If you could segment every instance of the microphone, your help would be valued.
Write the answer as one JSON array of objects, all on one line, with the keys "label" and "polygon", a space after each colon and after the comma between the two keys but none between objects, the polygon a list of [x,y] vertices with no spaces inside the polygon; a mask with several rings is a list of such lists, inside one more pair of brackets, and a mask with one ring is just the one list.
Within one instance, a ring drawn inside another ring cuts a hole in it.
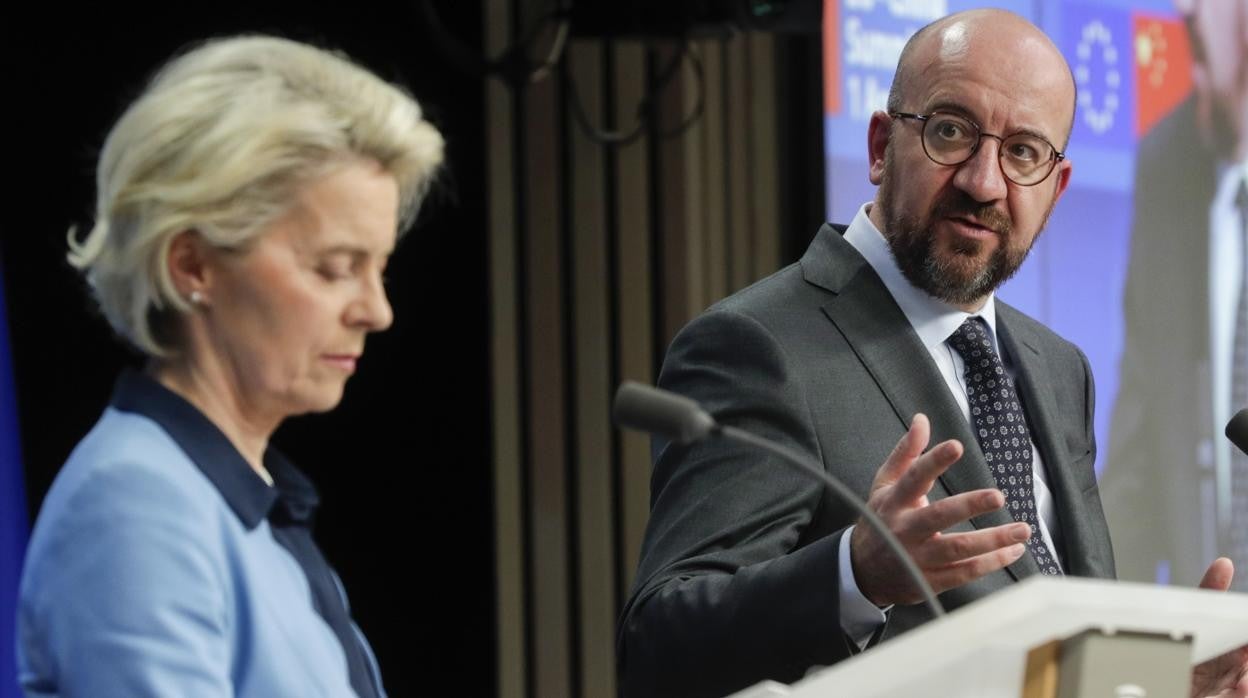
[{"label": "microphone", "polygon": [[1244,408],[1234,415],[1225,428],[1225,435],[1236,447],[1246,454],[1248,454],[1248,408]]},{"label": "microphone", "polygon": [[[661,436],[684,446],[711,437],[742,443],[777,456],[784,462],[816,478],[859,514],[884,540],[921,593],[927,606],[935,617],[943,617],[946,612],[933,590],[913,560],[896,537],[879,518],[852,490],[828,473],[816,462],[796,450],[732,426],[721,425],[694,400],[654,387],[627,380],[618,387],[613,406],[613,421],[618,426]],[[1245,416],[1247,409],[1235,418]]]},{"label": "microphone", "polygon": [[613,407],[613,421],[618,425],[647,433],[656,434],[682,445],[687,445],[702,439],[716,431],[720,427],[711,416],[694,400],[666,391],[632,381],[625,381],[617,391]]}]

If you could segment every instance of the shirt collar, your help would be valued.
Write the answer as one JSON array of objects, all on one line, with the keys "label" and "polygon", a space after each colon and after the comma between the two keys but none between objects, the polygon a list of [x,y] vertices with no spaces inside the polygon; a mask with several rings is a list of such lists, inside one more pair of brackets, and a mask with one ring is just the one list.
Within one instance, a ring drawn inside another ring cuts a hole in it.
[{"label": "shirt collar", "polygon": [[945,342],[968,317],[979,316],[988,324],[994,344],[996,344],[995,294],[991,294],[977,313],[968,313],[928,294],[910,283],[901,272],[885,238],[868,216],[872,203],[862,205],[843,236],[866,260],[882,281],[910,323],[924,345],[929,351]]},{"label": "shirt collar", "polygon": [[272,446],[264,453],[264,465],[274,479],[274,486],[270,488],[248,463],[219,428],[189,402],[144,373],[127,368],[117,379],[110,405],[117,410],[147,417],[162,427],[218,490],[237,516],[248,529],[253,529],[271,514],[277,523],[292,523],[310,526],[320,499],[312,482]]},{"label": "shirt collar", "polygon": [[1218,183],[1215,193],[1213,206],[1234,209],[1238,214],[1237,199],[1241,187],[1248,186],[1248,161],[1228,164],[1224,162],[1218,166],[1217,179]]}]

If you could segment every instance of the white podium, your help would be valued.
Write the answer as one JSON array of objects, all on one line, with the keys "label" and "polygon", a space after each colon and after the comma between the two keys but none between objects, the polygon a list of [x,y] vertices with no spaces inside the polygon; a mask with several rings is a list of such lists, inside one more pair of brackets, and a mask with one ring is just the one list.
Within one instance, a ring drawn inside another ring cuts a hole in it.
[{"label": "white podium", "polygon": [[[1164,698],[1187,697],[1188,667],[1248,643],[1248,595],[1149,585],[1070,578],[1055,579],[1036,576],[841,663],[816,672],[790,686],[767,681],[737,693],[731,698],[764,698],[781,695],[790,698],[898,698],[916,696],[971,698]],[[1142,678],[1151,672],[1167,674],[1170,684]],[[1088,680],[1091,673],[1111,675],[1096,677],[1100,684]]]}]

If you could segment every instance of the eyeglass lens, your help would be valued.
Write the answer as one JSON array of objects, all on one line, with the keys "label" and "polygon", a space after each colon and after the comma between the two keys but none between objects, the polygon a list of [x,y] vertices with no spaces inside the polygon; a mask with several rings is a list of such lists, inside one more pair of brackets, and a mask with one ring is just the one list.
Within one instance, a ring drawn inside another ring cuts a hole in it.
[{"label": "eyeglass lens", "polygon": [[[953,114],[934,113],[925,121],[923,131],[924,147],[930,158],[942,165],[958,165],[970,159],[980,142],[981,132],[975,124],[964,118]],[[1054,158],[1053,148],[1046,140],[1033,135],[1019,133],[1002,139],[989,135],[1002,141],[1000,149],[1000,159],[1003,171],[1009,179],[1019,184],[1032,184],[1044,179],[1050,171]]]}]

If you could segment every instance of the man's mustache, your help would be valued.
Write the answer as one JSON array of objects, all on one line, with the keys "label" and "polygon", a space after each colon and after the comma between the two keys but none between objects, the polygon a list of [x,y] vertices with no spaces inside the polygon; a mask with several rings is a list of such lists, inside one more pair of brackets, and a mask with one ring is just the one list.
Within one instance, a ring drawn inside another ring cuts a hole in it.
[{"label": "man's mustache", "polygon": [[953,190],[936,202],[931,215],[932,220],[954,217],[965,217],[973,219],[980,225],[992,230],[1003,238],[1009,237],[1012,232],[1012,222],[1010,217],[992,205],[979,202],[960,190]]}]

